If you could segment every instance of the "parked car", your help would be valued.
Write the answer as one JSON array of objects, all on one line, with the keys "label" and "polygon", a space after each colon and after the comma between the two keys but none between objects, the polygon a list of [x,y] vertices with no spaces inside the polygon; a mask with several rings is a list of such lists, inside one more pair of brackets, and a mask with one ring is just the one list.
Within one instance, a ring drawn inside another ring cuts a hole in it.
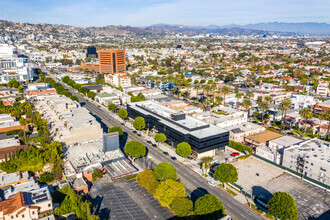
[{"label": "parked car", "polygon": [[176,161],[178,159],[175,157],[171,157],[172,160]]},{"label": "parked car", "polygon": [[216,184],[212,181],[213,182],[209,181],[208,180],[208,184],[212,186],[216,186]]},{"label": "parked car", "polygon": [[163,152],[164,155],[169,155],[169,153],[167,152]]},{"label": "parked car", "polygon": [[235,153],[232,153],[229,155],[234,157],[239,155],[239,153],[237,152],[233,152]]}]

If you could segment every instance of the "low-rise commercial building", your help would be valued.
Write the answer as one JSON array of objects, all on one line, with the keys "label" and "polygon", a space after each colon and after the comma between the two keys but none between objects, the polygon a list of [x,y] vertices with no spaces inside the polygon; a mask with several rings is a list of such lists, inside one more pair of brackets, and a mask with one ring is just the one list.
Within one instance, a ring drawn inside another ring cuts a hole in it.
[{"label": "low-rise commercial building", "polygon": [[166,134],[168,144],[169,143],[175,147],[182,142],[187,142],[190,144],[195,155],[199,158],[206,156],[214,156],[215,149],[223,149],[229,142],[229,132],[223,129],[199,120],[180,112],[174,110],[152,101],[144,101],[142,102],[128,104],[127,109],[130,118],[133,119],[139,116],[143,117],[145,120],[147,129]]},{"label": "low-rise commercial building", "polygon": [[93,117],[87,109],[82,107],[76,102],[64,96],[58,95],[53,96],[48,96],[42,101],[38,101],[36,104],[36,108],[40,113],[42,117],[48,120],[48,124],[51,132],[55,139],[68,145],[80,142],[88,141],[98,139],[101,137],[102,131],[100,123]]},{"label": "low-rise commercial building", "polygon": [[247,123],[231,126],[226,128],[229,132],[229,139],[236,142],[242,142],[244,141],[244,137],[254,134],[259,133],[266,130],[267,129],[263,126],[258,125],[250,122],[245,122]]},{"label": "low-rise commercial building", "polygon": [[326,96],[324,97],[328,96],[329,92],[329,87],[328,89],[329,83],[330,82],[324,81],[322,83],[321,81],[317,87],[316,94],[322,96]]}]

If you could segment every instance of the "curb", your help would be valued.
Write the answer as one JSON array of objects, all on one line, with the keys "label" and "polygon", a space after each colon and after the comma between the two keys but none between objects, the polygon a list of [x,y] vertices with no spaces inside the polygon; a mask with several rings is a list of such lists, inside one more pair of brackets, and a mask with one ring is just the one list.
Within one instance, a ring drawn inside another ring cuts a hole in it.
[{"label": "curb", "polygon": [[248,208],[260,216],[264,216],[262,215],[253,209],[248,206],[249,205],[244,204],[244,206]]}]

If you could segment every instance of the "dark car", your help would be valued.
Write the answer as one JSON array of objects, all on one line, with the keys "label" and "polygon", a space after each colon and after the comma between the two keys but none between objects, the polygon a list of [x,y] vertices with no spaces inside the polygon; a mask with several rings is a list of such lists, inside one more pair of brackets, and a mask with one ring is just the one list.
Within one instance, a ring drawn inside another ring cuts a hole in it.
[{"label": "dark car", "polygon": [[167,152],[163,152],[164,155],[169,155],[169,153]]},{"label": "dark car", "polygon": [[176,161],[178,159],[175,157],[171,157],[172,160]]}]

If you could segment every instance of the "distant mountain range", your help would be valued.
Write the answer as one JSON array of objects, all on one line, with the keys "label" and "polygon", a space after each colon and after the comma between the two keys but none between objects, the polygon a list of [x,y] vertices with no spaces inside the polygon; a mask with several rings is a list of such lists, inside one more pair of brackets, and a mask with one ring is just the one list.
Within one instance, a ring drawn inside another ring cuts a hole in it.
[{"label": "distant mountain range", "polygon": [[217,25],[209,25],[204,27],[200,26],[192,26],[174,25],[158,24],[150,26],[151,27],[159,28],[161,27],[169,29],[177,29],[181,27],[180,29],[184,29],[183,27],[190,28],[188,29],[202,31],[209,30],[209,32],[214,32],[218,33],[222,31],[219,30],[230,30],[234,29],[239,30],[247,29],[252,30],[264,31],[293,33],[302,34],[330,35],[330,24],[324,23],[309,22],[301,23],[295,23],[273,22],[267,23],[262,23],[242,25],[233,24],[221,26]]},{"label": "distant mountain range", "polygon": [[180,33],[189,35],[204,34],[208,33],[210,34],[214,33],[237,36],[242,35],[283,35],[306,34],[330,35],[330,24],[324,23],[280,23],[278,22],[241,25],[232,24],[223,26],[214,25],[202,26],[173,25],[165,24],[157,24],[145,27],[137,27],[117,25],[110,25],[102,27],[89,27],[85,28],[66,25],[42,24],[19,23],[8,21],[0,21],[0,35],[5,35],[10,33],[6,30],[9,26],[13,31],[19,33],[22,28],[32,30],[35,34],[44,33],[60,34],[75,33],[81,37],[93,35],[113,35],[117,36],[132,35],[166,34],[167,33]]}]

